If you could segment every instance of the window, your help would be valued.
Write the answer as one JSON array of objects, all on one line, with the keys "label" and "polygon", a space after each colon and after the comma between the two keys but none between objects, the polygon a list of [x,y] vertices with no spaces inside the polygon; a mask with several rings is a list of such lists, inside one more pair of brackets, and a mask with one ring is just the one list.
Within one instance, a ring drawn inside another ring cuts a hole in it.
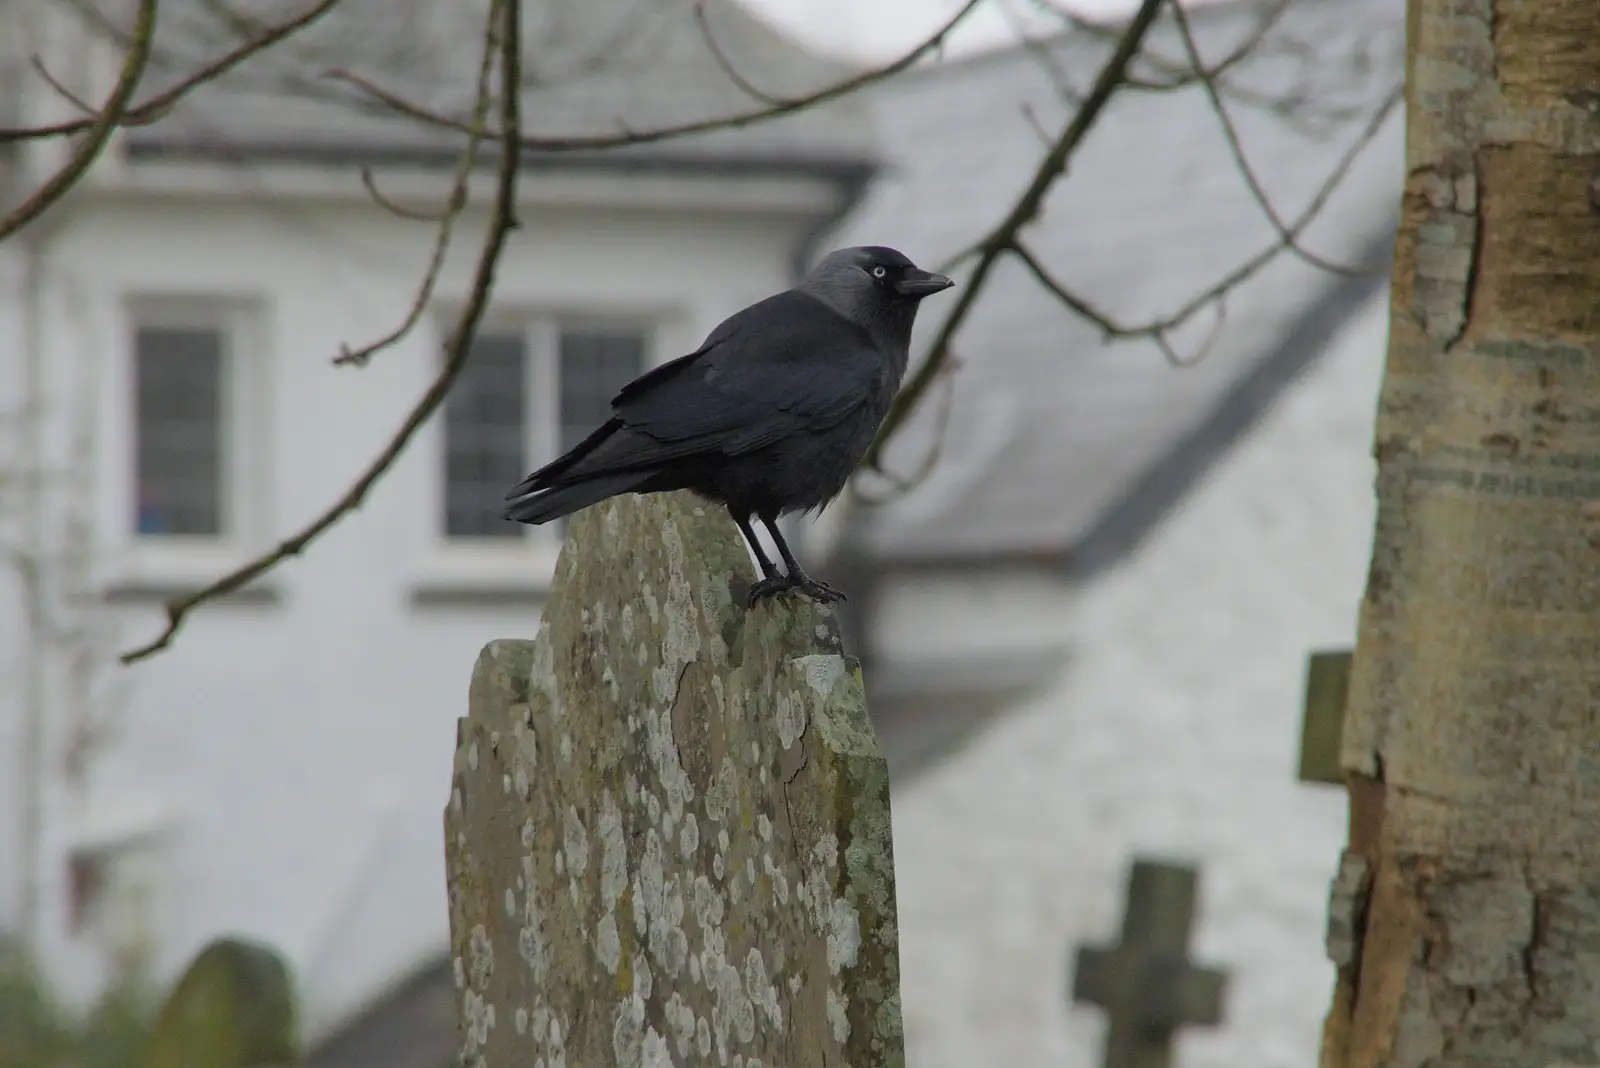
[{"label": "window", "polygon": [[134,529],[140,537],[218,537],[227,532],[227,408],[223,333],[215,328],[178,328],[143,326],[134,331]]},{"label": "window", "polygon": [[557,455],[570,450],[611,417],[611,401],[622,387],[642,373],[644,366],[644,338],[636,333],[576,330],[561,333],[559,343],[560,434]]},{"label": "window", "polygon": [[505,491],[526,475],[528,402],[526,344],[520,335],[479,335],[446,401],[446,477],[445,530],[448,537],[516,537],[521,533],[518,525],[504,521],[499,514]]},{"label": "window", "polygon": [[444,533],[448,539],[519,539],[529,528],[503,519],[504,493],[532,470],[582,441],[610,416],[610,402],[617,392],[646,368],[648,333],[636,328],[542,323],[515,332],[481,330],[447,401],[444,414]]}]

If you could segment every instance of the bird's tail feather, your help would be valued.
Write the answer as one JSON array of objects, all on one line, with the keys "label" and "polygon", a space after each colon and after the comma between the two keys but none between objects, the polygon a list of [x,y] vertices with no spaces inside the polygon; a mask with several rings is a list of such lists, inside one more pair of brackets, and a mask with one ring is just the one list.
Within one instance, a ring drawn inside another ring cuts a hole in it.
[{"label": "bird's tail feather", "polygon": [[562,456],[530,474],[520,483],[507,492],[505,497],[507,501],[527,496],[538,491],[546,490],[559,485],[558,480],[563,476],[572,476],[574,468],[590,455],[598,447],[621,428],[620,420],[613,418],[602,425],[581,442]]},{"label": "bird's tail feather", "polygon": [[560,518],[609,498],[638,488],[655,476],[656,471],[646,470],[606,475],[549,488],[519,499],[510,504],[502,514],[508,520],[537,525]]}]

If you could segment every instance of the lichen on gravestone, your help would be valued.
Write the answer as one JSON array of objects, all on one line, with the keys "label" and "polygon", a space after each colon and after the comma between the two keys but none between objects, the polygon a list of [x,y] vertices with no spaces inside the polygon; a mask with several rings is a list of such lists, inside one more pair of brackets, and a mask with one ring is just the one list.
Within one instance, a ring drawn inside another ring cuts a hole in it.
[{"label": "lichen on gravestone", "polygon": [[145,1068],[277,1068],[295,1063],[294,998],[288,968],[277,953],[264,945],[225,937],[209,943],[191,963],[158,1012],[141,1066]]},{"label": "lichen on gravestone", "polygon": [[477,1068],[733,1065],[739,1068],[880,1067],[903,1065],[887,769],[866,714],[860,668],[843,654],[833,612],[798,597],[779,597],[746,611],[743,597],[755,576],[737,529],[722,509],[677,494],[621,497],[579,513],[571,524],[536,641],[493,641],[480,654],[458,735],[451,794],[445,812],[450,915],[463,1064]]}]

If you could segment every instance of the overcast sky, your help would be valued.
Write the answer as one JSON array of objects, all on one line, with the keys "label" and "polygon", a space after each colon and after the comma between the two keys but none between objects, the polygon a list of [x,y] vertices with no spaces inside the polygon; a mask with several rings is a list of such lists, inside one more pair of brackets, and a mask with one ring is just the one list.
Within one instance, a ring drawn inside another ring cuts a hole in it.
[{"label": "overcast sky", "polygon": [[[742,0],[749,8],[815,49],[862,61],[891,59],[927,37],[960,8],[964,0]],[[1015,40],[1017,19],[1032,30],[1048,25],[1034,0],[985,0],[981,7],[966,19],[958,36],[951,39],[945,54],[955,55]],[[1136,5],[1135,0],[1051,0],[1086,16],[1104,18],[1129,14]]]}]

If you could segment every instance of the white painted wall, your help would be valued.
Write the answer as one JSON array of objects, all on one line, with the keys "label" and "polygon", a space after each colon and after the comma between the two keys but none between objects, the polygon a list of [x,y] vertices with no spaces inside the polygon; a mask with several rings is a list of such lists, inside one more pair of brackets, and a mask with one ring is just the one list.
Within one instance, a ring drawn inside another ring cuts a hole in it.
[{"label": "white painted wall", "polygon": [[[438,438],[430,426],[356,515],[269,578],[279,604],[220,604],[195,614],[170,652],[124,673],[129,699],[99,751],[85,792],[52,789],[44,886],[49,907],[41,949],[67,995],[88,998],[104,975],[104,939],[65,931],[67,853],[82,842],[148,840],[128,886],[145,895],[158,975],[168,979],[206,939],[228,931],[266,940],[288,955],[301,988],[308,1037],[318,1034],[447,945],[441,828],[455,730],[476,652],[488,639],[536,633],[536,609],[415,607],[407,596],[413,583],[472,570],[479,578],[523,580],[551,562],[536,552],[516,561],[452,560],[435,539]],[[196,579],[292,532],[334,500],[387,439],[435,371],[439,340],[430,323],[363,369],[330,366],[341,342],[358,345],[389,331],[404,315],[430,251],[432,227],[399,221],[369,205],[195,197],[133,200],[104,191],[62,212],[46,258],[44,304],[52,412],[63,412],[86,370],[103,385],[95,478],[59,494],[91,499],[98,514],[99,568],[107,578]],[[263,429],[254,499],[262,522],[247,543],[223,554],[155,559],[129,553],[120,485],[129,465],[123,300],[130,294],[249,298],[261,311],[250,407]],[[684,353],[728,312],[787,285],[794,247],[812,210],[631,210],[622,199],[607,207],[526,208],[498,275],[499,306],[660,313],[660,360]],[[442,302],[463,298],[483,220],[465,220],[439,291]],[[155,602],[105,609],[127,644],[155,636],[163,616]],[[15,761],[10,715],[2,717],[5,761]],[[17,803],[8,787],[0,826],[11,826]],[[58,690],[71,669],[54,662]]]},{"label": "white painted wall", "polygon": [[[1073,638],[1071,617],[1062,610],[1074,587],[1059,574],[1043,567],[995,565],[981,570],[932,570],[892,574],[884,581],[871,623],[875,654],[891,665],[947,660],[973,664],[998,660],[1061,657]],[[982,620],[976,628],[951,627],[951,620]]]},{"label": "white painted wall", "polygon": [[[1077,633],[1072,662],[1056,689],[1008,718],[964,753],[896,793],[894,814],[908,1062],[922,1068],[1006,1065],[1010,1068],[1087,1068],[1100,1062],[1101,1013],[1069,1007],[1069,968],[1075,946],[1116,940],[1128,863],[1138,853],[1203,863],[1196,956],[1233,969],[1224,1029],[1189,1032],[1179,1043],[1182,1068],[1306,1068],[1314,1063],[1333,976],[1322,951],[1327,885],[1344,839],[1344,792],[1295,783],[1305,655],[1314,648],[1351,644],[1367,564],[1373,511],[1372,420],[1387,331],[1387,300],[1381,294],[1351,323],[1328,352],[1125,565],[1062,604]],[[1059,623],[1035,608],[1041,628]]]},{"label": "white painted wall", "polygon": [[[22,470],[18,402],[22,389],[24,258],[21,242],[0,242],[0,553],[10,553],[20,541],[21,516],[16,504]],[[21,754],[25,742],[22,685],[27,649],[18,607],[21,590],[10,557],[0,557],[0,664],[0,724],[0,754]],[[0,868],[16,870],[23,848],[24,793],[26,779],[16,761],[0,779]],[[0,931],[15,926],[22,906],[21,884],[17,878],[0,878]]]}]

